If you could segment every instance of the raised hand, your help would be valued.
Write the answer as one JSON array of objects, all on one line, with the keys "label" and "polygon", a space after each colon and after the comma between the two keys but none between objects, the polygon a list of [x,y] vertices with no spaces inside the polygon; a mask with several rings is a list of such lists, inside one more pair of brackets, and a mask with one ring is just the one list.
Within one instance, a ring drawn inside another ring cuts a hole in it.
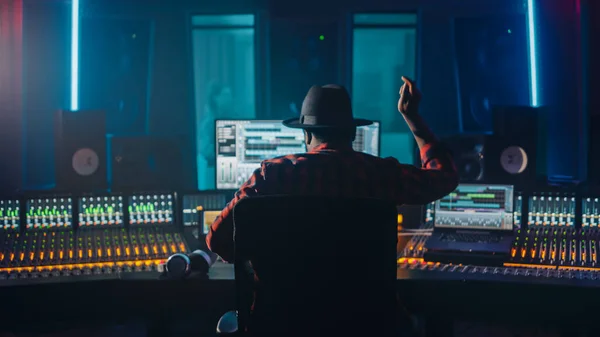
[{"label": "raised hand", "polygon": [[412,114],[417,114],[422,95],[420,91],[416,86],[412,80],[402,75],[402,79],[404,83],[400,89],[400,97],[398,101],[398,110],[403,114],[409,115]]}]

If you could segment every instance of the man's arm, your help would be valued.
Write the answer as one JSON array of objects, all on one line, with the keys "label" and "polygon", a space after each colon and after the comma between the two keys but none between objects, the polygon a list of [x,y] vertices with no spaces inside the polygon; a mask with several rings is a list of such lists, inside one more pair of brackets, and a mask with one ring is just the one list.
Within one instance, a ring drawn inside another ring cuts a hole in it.
[{"label": "man's arm", "polygon": [[404,84],[400,90],[401,97],[398,102],[398,109],[402,114],[409,128],[413,134],[420,151],[420,158],[423,166],[419,168],[409,165],[403,165],[394,159],[396,168],[395,174],[399,180],[397,203],[402,204],[425,204],[437,200],[453,191],[458,186],[459,178],[451,153],[439,143],[435,136],[418,113],[421,93],[410,79],[403,77]]},{"label": "man's arm", "polygon": [[394,164],[394,175],[397,182],[397,194],[396,196],[398,204],[420,205],[429,203],[439,199],[452,192],[457,187],[459,179],[457,172],[450,153],[438,142],[424,144],[420,149],[422,165],[421,169],[412,165],[401,164],[394,158],[389,158]]},{"label": "man's arm", "polygon": [[210,250],[219,255],[224,261],[233,262],[234,256],[234,246],[233,233],[234,227],[233,214],[233,210],[235,206],[240,200],[244,198],[258,195],[259,188],[264,181],[264,177],[262,173],[262,169],[257,169],[249,179],[236,193],[234,197],[223,210],[213,223],[206,238],[206,242]]}]

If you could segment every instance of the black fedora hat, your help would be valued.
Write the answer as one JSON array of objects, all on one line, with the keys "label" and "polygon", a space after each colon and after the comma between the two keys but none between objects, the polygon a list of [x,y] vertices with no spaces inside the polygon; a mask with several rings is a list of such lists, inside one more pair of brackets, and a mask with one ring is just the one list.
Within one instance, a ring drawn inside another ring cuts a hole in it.
[{"label": "black fedora hat", "polygon": [[308,92],[303,102],[301,112],[300,118],[294,118],[283,121],[284,125],[291,128],[309,129],[326,128],[338,128],[353,127],[370,125],[374,122],[364,119],[354,119],[350,97],[347,91],[343,86],[337,85],[326,85],[324,86],[312,86]]}]

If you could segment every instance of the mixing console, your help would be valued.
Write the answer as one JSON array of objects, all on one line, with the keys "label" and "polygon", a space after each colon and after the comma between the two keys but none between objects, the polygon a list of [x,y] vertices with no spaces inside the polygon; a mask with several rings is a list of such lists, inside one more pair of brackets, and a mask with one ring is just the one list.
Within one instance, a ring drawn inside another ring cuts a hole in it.
[{"label": "mixing console", "polygon": [[480,266],[461,266],[448,264],[428,263],[423,260],[426,242],[431,234],[425,231],[432,228],[432,221],[437,215],[431,208],[427,208],[425,216],[426,221],[422,228],[413,235],[399,255],[399,264],[405,269],[448,271],[464,271],[470,274],[486,272],[490,274],[532,276],[581,278],[590,279],[600,279],[600,261],[598,261],[598,247],[600,247],[600,232],[599,197],[584,197],[580,199],[573,193],[535,193],[526,197],[521,194],[515,194],[514,218],[515,222],[514,240],[509,253],[509,260],[505,261],[504,268]]},{"label": "mixing console", "polygon": [[20,213],[19,200],[12,200],[0,200],[0,229],[5,230],[17,230],[20,226]]},{"label": "mixing console", "polygon": [[174,204],[173,196],[170,194],[157,194],[153,195],[134,195],[129,198],[129,223],[132,225],[145,225],[168,224],[173,224],[174,218]]},{"label": "mixing console", "polygon": [[552,227],[559,226],[574,227],[575,225],[576,211],[576,199],[574,195],[560,194],[537,194],[529,197],[528,227]]},{"label": "mixing console", "polygon": [[31,199],[27,201],[26,209],[27,229],[42,229],[58,227],[72,227],[72,198],[61,197],[58,198]]},{"label": "mixing console", "polygon": [[122,226],[124,217],[123,200],[122,196],[101,196],[96,197],[84,197],[79,199],[79,218],[78,223],[80,227],[89,226],[99,227]]},{"label": "mixing console", "polygon": [[[20,199],[0,200],[0,227],[5,230],[0,231],[0,279],[31,278],[62,276],[93,275],[107,277],[118,277],[118,273],[132,271],[155,271],[157,266],[174,253],[187,253],[191,251],[190,247],[180,228],[175,224],[176,202],[175,194],[140,194],[128,196],[112,195],[98,195],[77,197],[61,196],[26,198],[24,202],[26,206],[24,212],[20,211]],[[21,222],[26,224],[23,229]]]}]

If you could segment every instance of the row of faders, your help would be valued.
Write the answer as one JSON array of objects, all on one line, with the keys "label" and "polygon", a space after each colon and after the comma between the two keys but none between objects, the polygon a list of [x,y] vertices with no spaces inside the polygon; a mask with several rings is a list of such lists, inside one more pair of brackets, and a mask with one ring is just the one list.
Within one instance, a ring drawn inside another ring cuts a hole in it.
[{"label": "row of faders", "polygon": [[[123,196],[103,196],[83,197],[76,200],[66,197],[27,199],[24,212],[26,223],[24,230],[21,228],[18,214],[21,212],[19,202],[14,200],[5,200],[0,205],[2,231],[1,236],[0,272],[25,271],[60,271],[61,275],[67,274],[110,273],[117,271],[153,270],[159,263],[174,253],[187,253],[189,249],[174,223],[175,197],[170,194],[146,194],[130,196],[125,201]],[[128,204],[131,212],[125,211]],[[129,218],[129,224],[124,223]]]}]

